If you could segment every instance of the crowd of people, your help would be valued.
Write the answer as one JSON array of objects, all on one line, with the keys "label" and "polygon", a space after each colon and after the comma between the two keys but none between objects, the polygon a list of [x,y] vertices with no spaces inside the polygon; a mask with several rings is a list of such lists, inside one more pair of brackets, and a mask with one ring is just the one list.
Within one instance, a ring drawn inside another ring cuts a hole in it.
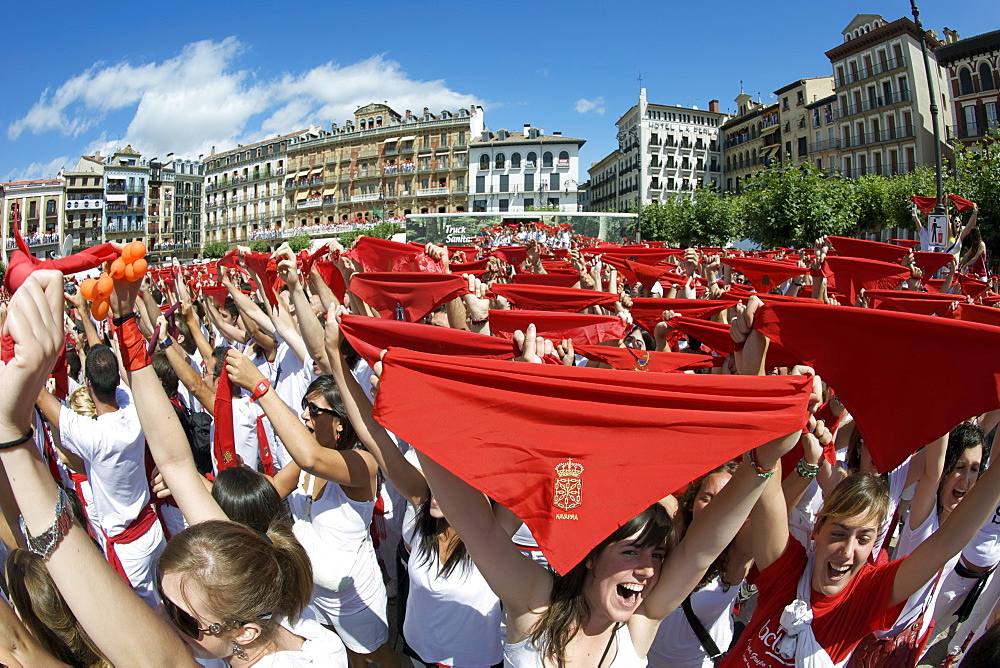
[{"label": "crowd of people", "polygon": [[356,219],[352,221],[346,220],[336,223],[330,222],[280,228],[273,228],[254,230],[248,233],[248,241],[262,240],[284,239],[300,235],[316,236],[318,235],[337,234],[352,231],[363,231],[369,229],[382,222],[386,222],[398,225],[405,229],[407,219],[403,216],[387,216],[370,220]]},{"label": "crowd of people", "polygon": [[488,231],[475,246],[417,246],[361,236],[350,250],[334,242],[311,251],[258,253],[242,247],[211,263],[152,265],[143,279],[108,281],[109,316],[99,321],[63,264],[13,257],[3,307],[0,382],[0,534],[5,560],[0,617],[0,664],[14,666],[400,666],[482,667],[915,666],[937,633],[950,629],[947,661],[971,667],[1000,664],[1000,467],[987,466],[1000,414],[1000,282],[987,272],[973,210],[955,229],[956,247],[941,251],[840,237],[821,238],[812,248],[752,252],[578,239],[568,229],[518,225]]}]

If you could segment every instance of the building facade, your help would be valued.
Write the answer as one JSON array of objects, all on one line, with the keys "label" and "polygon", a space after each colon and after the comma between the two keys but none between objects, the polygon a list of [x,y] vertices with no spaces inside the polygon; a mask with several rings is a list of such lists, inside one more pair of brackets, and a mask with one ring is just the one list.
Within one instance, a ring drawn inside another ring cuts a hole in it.
[{"label": "building facade", "polygon": [[431,113],[426,107],[419,116],[407,110],[402,116],[387,105],[373,103],[358,109],[342,128],[333,123],[330,130],[314,128],[293,138],[288,147],[289,172],[285,184],[285,203],[288,225],[299,231],[313,226],[422,213],[444,213],[466,211],[468,206],[469,142],[484,130],[483,110],[479,107]]},{"label": "building facade", "polygon": [[755,173],[782,159],[781,129],[779,103],[764,105],[760,100],[754,101],[751,96],[743,92],[735,100],[737,107],[737,114],[722,125],[720,131],[723,151],[725,192],[741,193],[747,179]]},{"label": "building facade", "polygon": [[153,257],[159,258],[162,254],[168,241],[172,240],[171,230],[173,219],[174,172],[170,166],[156,159],[149,161],[149,185],[147,213],[148,250],[153,253]]},{"label": "building facade", "polygon": [[934,51],[938,63],[947,70],[949,92],[951,97],[953,124],[949,126],[948,136],[969,145],[989,134],[995,134],[1000,128],[998,109],[1000,105],[1000,74],[1000,30],[962,39],[953,31],[945,30],[945,44]]},{"label": "building facade", "polygon": [[808,122],[812,134],[809,144],[809,157],[813,165],[818,169],[831,173],[838,171],[840,141],[837,135],[837,126],[835,112],[837,96],[832,94],[807,104]]},{"label": "building facade", "polygon": [[616,211],[618,198],[618,165],[622,156],[616,149],[599,161],[592,164],[588,171],[590,176],[589,185],[588,205],[585,210],[597,212],[604,211]]},{"label": "building facade", "polygon": [[74,253],[102,242],[104,222],[104,159],[99,152],[92,156],[81,156],[73,170],[64,170],[62,174],[65,190],[65,234],[72,235]]},{"label": "building facade", "polygon": [[566,137],[559,132],[547,135],[535,127],[524,125],[523,132],[509,132],[503,128],[494,133],[484,129],[469,145],[469,170],[471,189],[467,199],[470,210],[476,212],[521,212],[539,209],[567,212],[578,212],[579,161],[578,152],[586,140]]},{"label": "building facade", "polygon": [[[915,24],[907,17],[890,22],[875,14],[858,14],[842,32],[844,43],[826,52],[834,71],[834,92],[837,97],[837,118],[841,171],[845,176],[852,177],[868,174],[888,175],[909,172],[918,166],[934,164],[935,149],[930,110],[930,100],[920,43],[920,34]],[[933,57],[930,59],[942,128],[951,124],[944,71]],[[927,46],[934,51],[942,44],[928,33]]]},{"label": "building facade", "polygon": [[34,256],[45,259],[50,252],[58,252],[62,239],[65,216],[64,206],[65,194],[62,179],[47,179],[42,180],[1,183],[3,217],[8,223],[1,228],[6,258],[16,246],[14,231],[14,204],[18,205],[20,213],[20,233]]},{"label": "building facade", "polygon": [[104,240],[125,243],[138,240],[147,242],[148,236],[146,203],[148,199],[148,184],[150,173],[148,164],[130,145],[115,152],[113,156],[105,161],[104,170]]},{"label": "building facade", "polygon": [[199,160],[173,158],[165,165],[173,174],[173,204],[172,209],[173,219],[169,229],[162,242],[161,247],[165,255],[174,256],[180,259],[192,259],[198,257],[201,250],[204,235],[202,214],[205,164]]},{"label": "building facade", "polygon": [[813,121],[808,105],[821,99],[827,98],[832,94],[833,86],[832,76],[799,79],[775,91],[779,106],[779,123],[782,130],[783,152],[782,159],[796,166],[810,162],[810,137],[814,134]]},{"label": "building facade", "polygon": [[[303,133],[293,133],[218,153],[213,148],[211,154],[203,159],[205,212],[203,241],[244,242],[253,237],[256,232],[269,229],[280,229],[285,223],[284,196],[288,147],[292,139]],[[197,178],[185,179],[192,187],[192,211],[181,211],[192,215],[192,242],[193,238],[194,203]]]}]

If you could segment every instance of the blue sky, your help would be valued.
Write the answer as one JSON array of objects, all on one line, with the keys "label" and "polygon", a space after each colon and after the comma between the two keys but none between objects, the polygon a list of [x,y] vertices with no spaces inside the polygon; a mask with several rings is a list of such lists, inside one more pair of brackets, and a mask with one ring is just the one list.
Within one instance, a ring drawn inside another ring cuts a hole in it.
[{"label": "blue sky", "polygon": [[[799,78],[831,74],[824,52],[842,42],[840,32],[857,13],[876,13],[891,21],[910,13],[907,0],[815,2],[776,0],[763,4],[730,1],[702,2],[514,2],[477,8],[471,3],[402,2],[385,11],[377,4],[329,2],[294,4],[248,1],[237,3],[45,3],[8,3],[0,55],[6,63],[0,121],[0,181],[54,177],[62,165],[72,167],[81,154],[131,144],[150,158],[170,153],[190,157],[315,125],[342,124],[358,106],[384,100],[399,111],[441,110],[481,103],[488,127],[516,129],[526,123],[588,140],[581,152],[581,171],[616,147],[614,122],[636,101],[640,74],[650,102],[707,108],[709,99],[721,99],[722,111],[731,110],[742,80],[745,91],[768,102],[772,91]],[[921,17],[927,29],[953,28],[966,37],[1000,28],[1000,3],[995,0],[922,0]]]}]

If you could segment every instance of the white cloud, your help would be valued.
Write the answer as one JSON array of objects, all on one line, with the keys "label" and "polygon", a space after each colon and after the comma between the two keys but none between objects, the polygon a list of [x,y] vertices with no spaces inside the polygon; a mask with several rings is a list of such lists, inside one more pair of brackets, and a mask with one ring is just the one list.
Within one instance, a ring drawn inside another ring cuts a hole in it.
[{"label": "white cloud", "polygon": [[576,111],[581,114],[585,114],[591,111],[599,115],[603,115],[605,112],[605,99],[601,96],[590,100],[585,98],[581,98],[576,101],[575,106]]},{"label": "white cloud", "polygon": [[[397,62],[378,56],[344,66],[329,62],[303,72],[283,74],[270,80],[260,80],[239,62],[248,49],[233,37],[218,42],[204,41],[187,44],[177,56],[163,61],[136,65],[97,63],[53,90],[45,90],[30,110],[7,127],[8,138],[14,140],[25,133],[38,134],[56,132],[73,138],[101,129],[100,136],[88,139],[88,153],[100,149],[106,154],[127,144],[147,156],[165,156],[168,152],[190,157],[209,153],[213,145],[220,150],[317,125],[343,124],[359,106],[384,100],[401,114],[408,108],[419,114],[426,105],[433,113],[484,103],[478,98],[452,91],[443,80],[419,81],[408,76]],[[108,119],[110,113],[126,114],[127,129],[112,128]]]},{"label": "white cloud", "polygon": [[26,167],[12,170],[3,177],[3,182],[35,180],[36,179],[53,179],[57,177],[61,168],[65,166],[70,166],[70,159],[66,156],[61,156],[51,160],[47,163],[41,162],[36,162],[32,163]]}]

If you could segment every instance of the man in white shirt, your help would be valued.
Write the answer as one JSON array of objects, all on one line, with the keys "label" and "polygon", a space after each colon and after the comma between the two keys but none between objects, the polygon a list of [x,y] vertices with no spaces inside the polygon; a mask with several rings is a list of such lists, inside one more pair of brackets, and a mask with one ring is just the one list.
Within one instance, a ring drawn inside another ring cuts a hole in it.
[{"label": "man in white shirt", "polygon": [[99,539],[109,562],[152,608],[159,602],[154,587],[156,561],[165,545],[162,529],[152,508],[145,465],[145,438],[131,397],[127,390],[119,387],[120,375],[117,358],[108,346],[97,345],[91,347],[86,359],[85,385],[96,406],[97,419],[81,416],[60,403],[54,396],[43,390],[38,399],[38,406],[52,426],[60,432],[62,446],[83,459],[93,496],[92,502],[99,521]]}]

